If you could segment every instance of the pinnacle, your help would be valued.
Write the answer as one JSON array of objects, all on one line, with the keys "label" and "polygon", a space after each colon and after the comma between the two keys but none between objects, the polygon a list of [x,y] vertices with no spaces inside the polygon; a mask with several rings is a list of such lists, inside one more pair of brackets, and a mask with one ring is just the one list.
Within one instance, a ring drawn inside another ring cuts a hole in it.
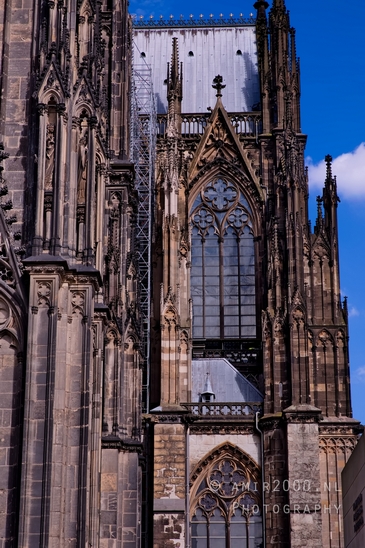
[{"label": "pinnacle", "polygon": [[275,13],[286,13],[287,11],[285,3],[285,0],[274,0],[272,6],[271,11]]},{"label": "pinnacle", "polygon": [[269,6],[268,2],[265,1],[267,0],[257,0],[254,5],[253,7],[257,10],[258,14],[257,15],[258,19],[265,18],[266,18],[266,14],[265,11]]},{"label": "pinnacle", "polygon": [[332,180],[332,156],[330,155],[326,155],[325,159],[326,165],[326,179],[328,180]]},{"label": "pinnacle", "polygon": [[275,9],[284,9],[286,7],[285,4],[285,0],[274,0],[272,8]]},{"label": "pinnacle", "polygon": [[317,220],[320,220],[320,222],[323,218],[322,207],[322,203],[323,199],[319,196],[318,195],[316,199],[317,203]]}]

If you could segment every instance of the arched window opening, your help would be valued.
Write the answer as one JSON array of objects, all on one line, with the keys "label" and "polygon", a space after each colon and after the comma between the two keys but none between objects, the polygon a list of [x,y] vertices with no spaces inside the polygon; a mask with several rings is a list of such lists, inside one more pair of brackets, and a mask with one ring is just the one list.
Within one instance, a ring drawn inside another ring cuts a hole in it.
[{"label": "arched window opening", "polygon": [[248,202],[235,184],[219,176],[205,185],[196,199],[191,211],[192,237],[192,257],[191,286],[193,305],[193,339],[256,339],[255,271],[254,238],[252,214]]},{"label": "arched window opening", "polygon": [[261,497],[261,485],[256,467],[252,469],[234,457],[226,453],[216,460],[200,475],[194,488],[194,492],[191,513],[191,548],[262,548],[262,520]]}]

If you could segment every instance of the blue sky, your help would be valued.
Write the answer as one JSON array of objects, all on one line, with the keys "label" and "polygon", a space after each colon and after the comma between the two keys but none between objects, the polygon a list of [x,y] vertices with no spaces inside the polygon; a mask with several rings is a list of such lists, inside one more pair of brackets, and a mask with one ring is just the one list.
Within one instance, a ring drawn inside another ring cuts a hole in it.
[{"label": "blue sky", "polygon": [[[318,0],[286,0],[286,7],[290,10],[291,24],[296,30],[297,50],[301,65],[302,119],[302,131],[308,135],[306,154],[310,177],[310,206],[312,225],[315,219],[315,197],[320,193],[325,175],[323,160],[326,154],[331,154],[334,160],[333,173],[337,176],[338,190],[341,201],[338,208],[341,267],[341,288],[343,296],[347,296],[350,314],[350,358],[354,417],[365,423],[365,355],[361,344],[365,336],[365,247],[364,243],[365,227],[365,52],[363,33],[365,17],[365,1],[350,5],[344,0],[333,0],[329,2]],[[252,1],[209,2],[205,0],[177,2],[173,0],[158,1],[143,0],[139,2],[132,0],[130,4],[130,13],[148,17],[152,14],[156,18],[162,15],[167,19],[172,13],[177,19],[182,13],[187,19],[191,13],[197,18],[201,14],[207,17],[212,13],[217,16],[221,13],[228,16],[231,11],[234,15],[255,13]]]}]

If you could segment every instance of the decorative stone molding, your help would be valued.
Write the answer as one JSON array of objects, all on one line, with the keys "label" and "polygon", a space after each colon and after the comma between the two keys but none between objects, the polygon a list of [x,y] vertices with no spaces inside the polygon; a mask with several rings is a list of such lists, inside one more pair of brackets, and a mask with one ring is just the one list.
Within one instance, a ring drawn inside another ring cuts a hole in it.
[{"label": "decorative stone molding", "polygon": [[190,413],[205,419],[217,419],[220,417],[226,417],[230,419],[240,417],[241,419],[246,418],[251,418],[256,415],[257,412],[261,413],[262,409],[262,404],[259,402],[215,403],[198,402],[200,403],[183,403],[182,406],[189,410]]},{"label": "decorative stone molding", "polygon": [[85,292],[83,291],[71,291],[71,299],[72,315],[77,315],[79,314],[83,316],[85,315]]},{"label": "decorative stone molding", "polygon": [[237,425],[232,424],[228,425],[203,425],[194,423],[190,427],[190,434],[209,435],[239,435],[254,434],[256,431],[254,424],[248,424],[250,423]]},{"label": "decorative stone molding", "polygon": [[357,443],[357,436],[333,437],[328,436],[322,437],[322,435],[319,439],[319,445],[321,453],[332,453],[336,454],[341,452],[345,454],[351,454],[355,447]]},{"label": "decorative stone molding", "polygon": [[191,472],[190,481],[190,488],[192,488],[195,482],[203,471],[213,463],[219,459],[223,458],[225,455],[240,462],[254,473],[258,482],[260,481],[260,472],[257,463],[246,453],[236,446],[229,442],[225,442],[219,446],[201,460]]},{"label": "decorative stone molding", "polygon": [[321,410],[313,406],[305,404],[299,405],[293,405],[287,408],[283,411],[283,415],[288,423],[298,423],[296,424],[305,423],[318,423],[322,419]]},{"label": "decorative stone molding", "polygon": [[51,303],[52,282],[42,281],[38,281],[37,284],[36,290],[37,294],[37,303],[38,307],[50,307]]}]

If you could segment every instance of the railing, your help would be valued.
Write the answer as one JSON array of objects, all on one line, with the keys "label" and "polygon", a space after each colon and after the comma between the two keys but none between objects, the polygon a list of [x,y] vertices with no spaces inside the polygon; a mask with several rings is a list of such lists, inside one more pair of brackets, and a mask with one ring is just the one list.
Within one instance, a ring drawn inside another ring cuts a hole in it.
[{"label": "railing", "polygon": [[173,15],[170,15],[169,19],[164,19],[162,15],[159,18],[155,19],[153,15],[147,18],[143,16],[132,16],[133,20],[133,25],[136,29],[141,28],[155,28],[198,27],[224,27],[247,26],[245,25],[254,26],[256,23],[256,18],[252,12],[247,18],[241,12],[237,18],[232,12],[226,17],[221,12],[217,18],[212,13],[208,18],[204,18],[204,14],[200,14],[198,18],[195,18],[193,14],[186,20],[182,14],[177,20]]},{"label": "railing", "polygon": [[249,351],[242,350],[234,351],[227,349],[210,349],[193,347],[193,359],[204,359],[225,358],[233,364],[245,365],[249,366],[251,365],[255,365],[259,362],[261,353],[260,349],[256,349]]},{"label": "railing", "polygon": [[186,403],[180,404],[185,408],[193,415],[206,418],[211,417],[215,418],[220,417],[229,417],[236,418],[240,417],[249,418],[253,418],[257,412],[261,412],[262,408],[262,403],[258,402],[249,402],[227,403],[205,402],[200,402],[196,403]]},{"label": "railing", "polygon": [[[233,113],[228,115],[237,135],[248,137],[257,137],[261,133],[262,123],[261,113],[255,112],[249,112],[245,113]],[[212,113],[208,112],[203,114],[181,114],[181,133],[184,139],[194,138],[203,134]],[[159,137],[166,138],[167,126],[167,114],[159,114],[157,118],[157,132]]]}]

